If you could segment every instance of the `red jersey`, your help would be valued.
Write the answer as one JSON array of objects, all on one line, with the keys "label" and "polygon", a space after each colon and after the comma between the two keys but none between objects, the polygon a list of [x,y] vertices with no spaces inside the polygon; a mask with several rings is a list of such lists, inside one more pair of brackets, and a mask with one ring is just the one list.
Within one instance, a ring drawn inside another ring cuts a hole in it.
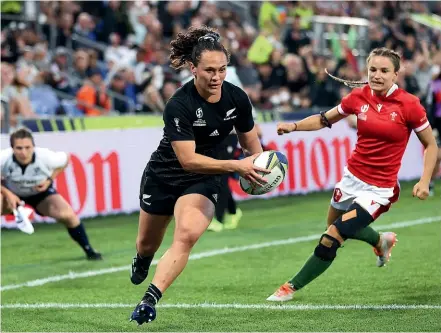
[{"label": "red jersey", "polygon": [[355,149],[349,158],[347,166],[350,172],[366,183],[380,187],[386,188],[395,186],[402,159],[412,130],[416,132],[422,131],[429,126],[426,112],[416,96],[408,93],[394,84],[385,96],[378,96],[373,93],[369,86],[355,89],[343,99],[338,108],[339,113],[346,115],[353,114],[357,115],[357,132],[358,138]]}]

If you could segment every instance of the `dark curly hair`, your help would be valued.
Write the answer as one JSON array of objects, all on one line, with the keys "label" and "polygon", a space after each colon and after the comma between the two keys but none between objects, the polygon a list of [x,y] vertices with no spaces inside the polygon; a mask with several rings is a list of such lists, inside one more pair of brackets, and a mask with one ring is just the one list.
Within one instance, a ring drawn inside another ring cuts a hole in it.
[{"label": "dark curly hair", "polygon": [[201,54],[205,51],[220,51],[225,53],[228,63],[230,59],[230,54],[226,48],[219,42],[220,36],[215,29],[205,26],[199,27],[190,27],[186,32],[180,33],[177,36],[171,43],[171,50],[170,59],[172,68],[177,69],[184,67],[189,62],[193,63],[194,66],[197,66],[200,60]]}]

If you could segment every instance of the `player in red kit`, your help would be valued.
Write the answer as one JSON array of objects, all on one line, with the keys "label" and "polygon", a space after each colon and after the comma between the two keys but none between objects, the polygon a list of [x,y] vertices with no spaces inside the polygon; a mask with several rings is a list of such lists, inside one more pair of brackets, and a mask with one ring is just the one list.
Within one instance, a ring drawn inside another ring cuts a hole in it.
[{"label": "player in red kit", "polygon": [[389,261],[391,251],[396,241],[396,233],[388,232],[380,234],[370,227],[371,223],[390,208],[391,204],[397,201],[400,189],[397,177],[401,163],[411,132],[414,131],[425,148],[424,161],[424,169],[421,177],[413,189],[413,195],[424,201],[429,195],[429,183],[437,158],[437,146],[424,109],[421,105],[418,98],[401,89],[395,84],[400,66],[400,56],[395,52],[386,48],[373,49],[367,60],[368,82],[356,82],[344,80],[331,76],[335,79],[351,87],[361,87],[354,90],[342,100],[341,104],[326,112],[306,118],[297,123],[278,123],[277,130],[279,135],[296,131],[313,131],[328,127],[349,115],[356,115],[358,140],[356,146],[349,159],[342,179],[336,184],[328,213],[328,229],[321,237],[314,252],[301,269],[292,279],[284,284],[266,300],[273,301],[287,301],[292,299],[295,292],[308,284],[323,273],[332,263],[336,256],[338,250],[346,239],[356,239],[364,241],[372,245],[377,256],[377,266],[382,267]]}]

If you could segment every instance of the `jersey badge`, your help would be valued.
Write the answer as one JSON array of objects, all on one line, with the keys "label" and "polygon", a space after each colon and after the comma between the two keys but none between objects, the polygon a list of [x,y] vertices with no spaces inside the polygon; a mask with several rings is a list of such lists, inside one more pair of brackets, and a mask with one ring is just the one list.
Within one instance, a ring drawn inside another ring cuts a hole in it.
[{"label": "jersey badge", "polygon": [[238,116],[236,115],[232,115],[233,113],[236,109],[237,108],[232,108],[234,109],[231,109],[226,112],[226,117],[225,115],[224,121],[225,121],[236,118]]},{"label": "jersey badge", "polygon": [[193,122],[193,126],[206,126],[206,124],[205,120],[202,119],[203,115],[203,113],[202,108],[198,108],[196,111],[196,117],[198,118],[197,120]]}]

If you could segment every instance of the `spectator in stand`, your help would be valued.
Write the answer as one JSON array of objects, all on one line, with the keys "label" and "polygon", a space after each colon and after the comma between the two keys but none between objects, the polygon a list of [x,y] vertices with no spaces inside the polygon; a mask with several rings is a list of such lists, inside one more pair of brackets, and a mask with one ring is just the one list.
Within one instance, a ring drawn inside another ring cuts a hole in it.
[{"label": "spectator in stand", "polygon": [[95,25],[95,24],[91,16],[87,13],[83,12],[78,17],[75,25],[73,29],[76,34],[80,35],[80,36],[91,40],[94,41],[96,40]]},{"label": "spectator in stand", "polygon": [[77,94],[78,108],[83,111],[85,115],[90,116],[94,116],[105,115],[110,111],[111,107],[111,101],[110,97],[106,94],[106,87],[104,84],[102,76],[100,71],[96,69],[91,69],[89,73],[89,79],[85,81],[84,85],[80,89]]},{"label": "spectator in stand", "polygon": [[72,88],[70,84],[70,80],[68,70],[68,50],[63,47],[58,47],[55,52],[54,61],[50,67],[51,79],[51,84],[53,88],[62,92],[70,94],[72,92]]},{"label": "spectator in stand", "polygon": [[421,100],[422,94],[420,88],[418,85],[418,82],[415,76],[416,70],[416,66],[414,62],[410,61],[405,61],[404,63],[403,61],[404,75],[404,84],[403,89],[404,89],[408,92],[420,98]]},{"label": "spectator in stand", "polygon": [[73,58],[73,66],[71,74],[70,73],[71,85],[75,94],[83,84],[83,81],[88,78],[89,64],[89,54],[84,50],[80,49],[75,52]]},{"label": "spectator in stand", "polygon": [[165,104],[169,100],[176,91],[178,89],[178,85],[176,82],[172,81],[164,81],[163,87],[162,88],[160,92],[161,94],[161,96]]},{"label": "spectator in stand", "polygon": [[[111,81],[109,86],[109,90],[116,93],[120,95],[125,95],[126,83],[123,73],[116,73],[113,77]],[[113,109],[117,111],[121,114],[124,114],[129,112],[129,107],[128,102],[114,96],[112,98],[111,96]]]},{"label": "spectator in stand", "polygon": [[50,58],[48,54],[47,45],[46,43],[41,42],[37,44],[36,44],[34,48],[34,62],[33,62],[36,68],[41,71],[48,71],[50,67]]},{"label": "spectator in stand", "polygon": [[339,99],[338,91],[337,87],[328,76],[323,69],[316,74],[315,79],[315,83],[310,89],[310,97],[312,105],[320,107],[326,107],[330,105],[336,105]]},{"label": "spectator in stand", "polygon": [[117,33],[121,38],[125,40],[128,35],[133,32],[127,13],[127,7],[128,3],[121,1],[110,0],[110,1],[105,2],[105,6],[104,13],[102,20],[102,25],[101,30],[99,34],[99,40],[103,42],[108,42],[109,36],[113,33]]},{"label": "spectator in stand", "polygon": [[287,49],[288,53],[297,54],[299,49],[304,46],[312,44],[307,32],[307,31],[301,28],[301,17],[296,15],[290,28],[287,31],[283,43]]},{"label": "spectator in stand", "polygon": [[73,14],[69,13],[63,13],[59,18],[56,41],[56,46],[68,47],[68,40],[71,38],[73,29],[74,21]]},{"label": "spectator in stand", "polygon": [[254,105],[258,104],[260,100],[261,86],[261,82],[259,78],[259,73],[248,59],[245,53],[238,56],[238,61],[239,65],[236,69],[236,72],[243,86],[244,91],[245,91]]},{"label": "spectator in stand", "polygon": [[34,81],[32,86],[29,90],[29,98],[34,111],[37,115],[44,116],[55,116],[59,111],[60,102],[54,90],[47,84],[47,80],[50,74],[47,72],[39,72]]},{"label": "spectator in stand", "polygon": [[402,54],[404,60],[412,60],[418,50],[418,47],[415,35],[413,34],[409,34],[405,36],[404,46]]},{"label": "spectator in stand", "polygon": [[[18,125],[17,116],[25,118],[30,118],[35,117],[29,98],[29,92],[28,87],[31,83],[27,81],[28,71],[25,67],[16,73],[14,68],[11,64],[3,63],[1,65],[1,91],[2,101],[4,101],[8,104],[9,110],[10,125],[14,127]],[[2,110],[1,118],[3,122],[4,116],[3,112],[6,110]]]}]

